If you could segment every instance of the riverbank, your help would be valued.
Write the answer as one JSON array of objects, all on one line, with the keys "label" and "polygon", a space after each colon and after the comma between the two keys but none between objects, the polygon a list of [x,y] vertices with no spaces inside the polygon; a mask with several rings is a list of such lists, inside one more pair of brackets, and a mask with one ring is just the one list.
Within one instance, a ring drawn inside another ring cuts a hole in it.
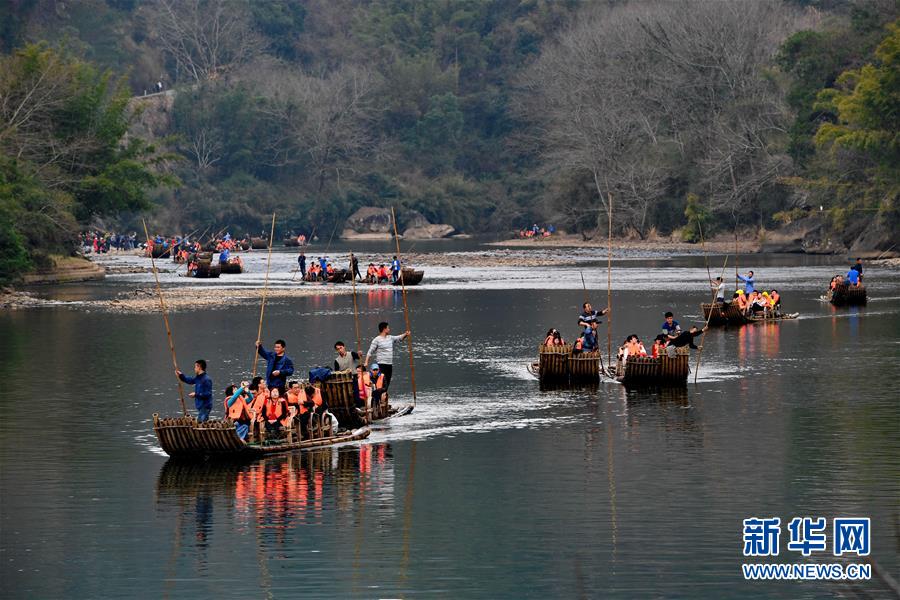
[{"label": "riverbank", "polygon": [[68,283],[100,280],[105,277],[106,271],[101,265],[82,257],[70,257],[58,255],[50,256],[53,266],[45,269],[41,269],[22,275],[22,283],[26,285],[38,285]]},{"label": "riverbank", "polygon": [[[544,248],[608,248],[608,239],[596,237],[585,241],[582,236],[577,234],[553,235],[546,238],[519,238],[485,243],[487,246],[537,249]],[[704,252],[701,243],[689,243],[667,238],[660,238],[641,240],[614,238],[612,242],[612,250],[659,252],[675,254],[691,254]],[[734,253],[734,238],[717,237],[705,242],[706,251],[710,253]],[[742,255],[761,252],[758,240],[738,239],[738,250]]]}]

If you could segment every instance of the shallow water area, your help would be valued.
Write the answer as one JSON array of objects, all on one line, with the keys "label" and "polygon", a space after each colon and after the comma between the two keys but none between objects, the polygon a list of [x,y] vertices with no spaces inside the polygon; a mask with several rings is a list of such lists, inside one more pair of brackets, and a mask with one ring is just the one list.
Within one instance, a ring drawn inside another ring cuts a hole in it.
[{"label": "shallow water area", "polygon": [[[0,434],[0,573],[9,597],[188,597],[195,596],[340,597],[701,597],[850,598],[891,597],[887,585],[876,577],[870,582],[744,582],[740,521],[748,517],[857,516],[872,518],[872,559],[888,574],[900,574],[900,411],[895,382],[900,376],[900,271],[867,267],[870,302],[866,307],[835,308],[817,299],[829,278],[846,267],[841,257],[741,256],[739,268],[754,268],[760,286],[778,289],[797,320],[708,331],[697,382],[680,389],[628,390],[608,379],[586,388],[543,390],[526,369],[548,327],[572,338],[585,286],[596,307],[606,305],[605,250],[490,249],[469,241],[422,244],[412,249],[426,274],[422,285],[408,290],[414,336],[417,407],[411,415],[378,424],[365,442],[240,464],[187,464],[167,460],[155,442],[150,415],[180,411],[162,319],[154,313],[113,313],[92,308],[90,302],[154,287],[152,272],[111,274],[105,282],[38,291],[62,304],[0,313],[2,379]],[[701,322],[700,303],[709,300],[705,257],[645,255],[631,251],[614,256],[612,346],[632,332],[652,340],[667,309],[684,325]],[[249,372],[259,314],[258,296],[210,310],[177,310],[170,318],[182,370],[198,357],[208,359],[220,416],[222,389]],[[284,337],[299,374],[330,362],[335,339],[356,347],[352,297],[342,294],[271,298],[266,310],[263,341]],[[159,261],[163,288],[239,292],[258,289],[264,280],[266,252],[244,253],[247,273],[207,281],[179,278],[172,261]],[[403,302],[399,288],[360,285],[358,298],[363,351],[382,319],[402,330]],[[392,393],[396,405],[413,401],[407,352],[396,352]],[[269,278],[273,287],[289,289],[297,252],[276,248]],[[391,243],[354,246],[362,264],[391,259]],[[834,562],[829,551],[806,559],[784,548],[776,562]],[[123,268],[148,266],[147,258],[113,257]],[[343,265],[350,246],[335,243],[328,254]],[[515,266],[516,258],[550,260],[554,266]],[[35,417],[22,415],[23,402],[39,402],[43,410]],[[710,273],[720,273],[725,256],[710,256]],[[726,267],[726,281],[734,280],[733,256]]]}]

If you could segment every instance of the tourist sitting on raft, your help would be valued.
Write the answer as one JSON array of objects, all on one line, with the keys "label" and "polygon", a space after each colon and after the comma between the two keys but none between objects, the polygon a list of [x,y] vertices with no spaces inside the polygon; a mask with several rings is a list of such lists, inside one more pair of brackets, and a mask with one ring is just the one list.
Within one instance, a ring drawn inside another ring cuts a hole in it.
[{"label": "tourist sitting on raft", "polygon": [[551,328],[547,333],[544,340],[543,345],[546,346],[562,346],[566,344],[560,333],[557,329]]},{"label": "tourist sitting on raft", "polygon": [[648,354],[643,344],[636,334],[631,334],[624,340],[617,353],[617,357],[619,361],[625,361],[630,357],[647,357]]},{"label": "tourist sitting on raft", "polygon": [[577,354],[591,352],[596,352],[599,348],[597,332],[598,325],[598,321],[593,320],[585,328],[573,346],[573,354]]}]

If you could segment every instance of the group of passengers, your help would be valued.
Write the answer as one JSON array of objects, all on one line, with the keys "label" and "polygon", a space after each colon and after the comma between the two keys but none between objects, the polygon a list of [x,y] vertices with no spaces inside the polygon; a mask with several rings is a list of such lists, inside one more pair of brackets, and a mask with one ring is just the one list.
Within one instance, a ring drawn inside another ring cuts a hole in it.
[{"label": "group of passengers", "polygon": [[[609,313],[611,309],[607,308],[598,311],[593,309],[589,302],[585,302],[581,313],[578,317],[579,334],[573,345],[572,354],[579,354],[587,352],[596,352],[599,348],[598,335],[597,331],[600,323],[600,317]],[[565,341],[557,329],[551,328],[546,334],[543,345],[548,346],[565,346]]]},{"label": "group of passengers", "polygon": [[727,303],[725,298],[726,286],[721,276],[710,282],[711,288],[716,291],[715,303],[725,306],[729,304],[735,305],[742,314],[749,316],[762,316],[766,317],[779,316],[781,312],[781,298],[779,292],[775,289],[768,291],[760,291],[755,289],[755,282],[754,273],[751,269],[746,275],[736,275],[737,280],[744,282],[744,289],[737,289]]},{"label": "group of passengers", "polygon": [[858,288],[863,287],[863,267],[861,258],[856,258],[856,262],[850,269],[845,276],[838,274],[833,277],[830,283],[830,290],[834,290],[839,286],[844,285],[851,288]]},{"label": "group of passengers", "polygon": [[679,323],[675,320],[673,312],[669,311],[664,314],[665,319],[661,327],[661,332],[655,337],[649,354],[640,338],[635,334],[627,336],[618,350],[617,357],[622,364],[630,357],[645,357],[658,358],[665,354],[670,357],[675,357],[678,348],[687,346],[692,349],[700,348],[694,344],[694,339],[703,334],[707,327],[699,328],[692,325],[687,331],[683,331]]},{"label": "group of passengers", "polygon": [[[330,423],[334,432],[340,425],[334,414],[330,412],[319,387],[312,382],[302,382],[291,378],[295,372],[293,361],[285,354],[286,342],[278,338],[270,352],[257,342],[257,354],[266,361],[266,375],[226,386],[224,404],[225,416],[234,422],[238,436],[245,441],[252,431],[279,436],[284,430],[298,427],[303,437],[309,437],[311,422]],[[310,374],[310,379],[322,380],[333,372],[354,372],[353,387],[355,406],[364,413],[366,408],[386,401],[392,374],[393,343],[406,338],[410,334],[392,335],[387,321],[379,324],[379,334],[373,340],[362,362],[359,352],[348,352],[342,340],[335,343],[336,354],[332,369],[315,368]],[[207,362],[201,359],[194,362],[194,377],[189,377],[176,368],[176,377],[195,388],[189,395],[195,400],[198,422],[208,421],[213,405],[213,383],[207,372]]]}]

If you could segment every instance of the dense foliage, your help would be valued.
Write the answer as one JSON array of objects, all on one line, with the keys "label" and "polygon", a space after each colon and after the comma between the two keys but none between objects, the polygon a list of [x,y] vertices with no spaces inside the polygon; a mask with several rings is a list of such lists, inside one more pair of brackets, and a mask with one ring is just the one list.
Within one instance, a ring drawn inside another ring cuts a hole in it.
[{"label": "dense foliage", "polygon": [[[466,231],[503,231],[542,219],[589,236],[604,229],[606,201],[615,198],[617,231],[642,236],[681,229],[684,240],[742,225],[771,226],[773,216],[825,205],[835,228],[860,214],[875,214],[892,228],[896,224],[897,158],[897,0],[763,0],[747,3],[676,0],[664,2],[591,2],[536,0],[266,0],[89,0],[67,4],[30,0],[3,9],[4,91],[23,89],[30,70],[58,69],[70,93],[40,124],[53,140],[63,140],[77,160],[54,161],[49,180],[41,154],[55,155],[58,145],[31,145],[24,153],[3,134],[4,211],[73,216],[83,223],[97,214],[114,214],[143,208],[151,187],[157,227],[185,231],[211,224],[259,231],[273,209],[285,228],[329,231],[361,205],[407,207]],[[156,155],[135,135],[170,136],[181,159],[170,164],[182,186],[156,189],[158,172],[147,168]],[[143,108],[128,137],[127,95],[144,96],[133,103]],[[18,237],[1,230],[3,244],[33,244],[33,234],[20,228]],[[63,39],[65,53],[26,43]],[[174,97],[152,93],[160,86],[178,90]],[[55,206],[52,211],[28,209],[28,202]],[[16,125],[16,139],[35,139]]]},{"label": "dense foliage", "polygon": [[23,270],[46,262],[46,252],[70,252],[79,221],[84,222],[94,217],[144,209],[149,206],[147,193],[169,179],[151,168],[160,158],[153,147],[135,137],[126,137],[129,124],[128,101],[130,94],[122,79],[68,54],[42,45],[31,44],[0,58],[0,209],[4,220],[0,235],[4,263],[0,275],[5,280],[12,279]]}]

